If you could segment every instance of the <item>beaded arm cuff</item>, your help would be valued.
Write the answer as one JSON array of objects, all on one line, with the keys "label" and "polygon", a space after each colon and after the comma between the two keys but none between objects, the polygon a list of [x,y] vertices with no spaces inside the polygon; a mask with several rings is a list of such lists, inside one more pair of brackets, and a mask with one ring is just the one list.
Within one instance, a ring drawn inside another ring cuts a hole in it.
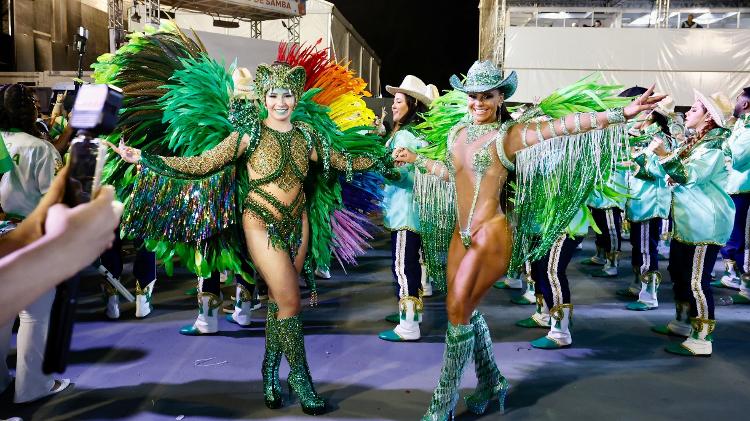
[{"label": "beaded arm cuff", "polygon": [[583,113],[575,113],[574,116],[574,130],[572,134],[579,134],[581,131],[581,114]]},{"label": "beaded arm cuff", "polygon": [[624,109],[622,106],[617,108],[611,108],[606,110],[607,116],[607,120],[608,124],[612,125],[613,124],[617,124],[627,122],[624,113]]},{"label": "beaded arm cuff", "polygon": [[561,133],[566,136],[570,135],[570,132],[567,127],[565,117],[560,117],[560,121]]},{"label": "beaded arm cuff", "polygon": [[421,155],[418,154],[414,162],[414,165],[418,168],[424,173],[428,173],[427,164],[429,160],[425,157],[426,156]]}]

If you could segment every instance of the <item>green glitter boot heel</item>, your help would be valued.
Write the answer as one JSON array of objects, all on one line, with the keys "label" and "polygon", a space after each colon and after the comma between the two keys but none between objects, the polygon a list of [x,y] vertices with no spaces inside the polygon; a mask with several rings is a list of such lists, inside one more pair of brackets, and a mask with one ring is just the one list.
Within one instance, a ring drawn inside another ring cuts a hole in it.
[{"label": "green glitter boot heel", "polygon": [[434,392],[427,413],[422,417],[422,421],[439,421],[452,420],[458,399],[458,390],[463,371],[472,355],[474,344],[474,333],[472,325],[454,325],[449,322],[446,334],[446,348],[439,382]]},{"label": "green glitter boot heel", "polygon": [[488,326],[483,316],[480,312],[476,311],[472,314],[471,323],[473,327],[474,337],[474,358],[476,375],[478,380],[477,387],[473,393],[465,398],[465,402],[469,410],[473,413],[479,415],[484,413],[490,401],[496,396],[498,397],[501,413],[504,412],[504,402],[509,386],[508,382],[501,374],[495,360],[492,348],[492,342]]},{"label": "green glitter boot heel", "polygon": [[289,363],[290,371],[288,378],[289,388],[298,396],[303,412],[309,415],[319,415],[326,412],[326,403],[315,391],[306,359],[304,340],[302,329],[302,324],[299,315],[284,319],[276,320],[275,325],[277,329],[275,329],[281,348]]},{"label": "green glitter boot heel", "polygon": [[262,368],[264,399],[265,405],[270,409],[278,409],[282,407],[283,403],[281,395],[281,388],[279,380],[279,368],[282,357],[282,351],[280,342],[278,336],[278,329],[276,325],[277,321],[278,307],[276,303],[269,301],[268,306],[266,326],[266,348]]}]

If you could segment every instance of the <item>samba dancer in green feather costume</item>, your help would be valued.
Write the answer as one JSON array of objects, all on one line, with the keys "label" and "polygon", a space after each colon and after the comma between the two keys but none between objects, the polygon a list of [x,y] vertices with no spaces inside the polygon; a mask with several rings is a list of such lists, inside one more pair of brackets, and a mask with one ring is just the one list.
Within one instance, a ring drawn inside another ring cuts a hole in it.
[{"label": "samba dancer in green feather costume", "polygon": [[[277,63],[257,67],[253,89],[260,103],[244,98],[228,98],[233,90],[228,71],[205,54],[205,49],[175,28],[167,28],[131,39],[131,44],[117,55],[100,60],[99,75],[117,74],[116,81],[137,81],[142,84],[124,89],[131,97],[123,116],[122,134],[130,145],[110,146],[125,162],[138,165],[130,190],[123,230],[128,236],[137,231],[150,241],[158,256],[181,256],[181,262],[200,275],[225,268],[247,276],[241,265],[249,258],[269,287],[269,307],[266,331],[266,351],[262,368],[265,404],[271,409],[283,406],[278,373],[282,355],[286,355],[290,367],[289,386],[298,396],[304,413],[315,415],[326,412],[326,403],[315,391],[307,363],[300,315],[301,297],[298,280],[303,267],[307,273],[331,254],[331,229],[320,225],[333,224],[339,173],[350,179],[353,172],[380,168],[386,152],[375,136],[358,133],[364,129],[356,122],[370,120],[359,94],[365,85],[345,67],[328,60],[327,53],[282,46],[280,52],[306,66]],[[136,147],[135,130],[147,131],[160,124],[127,126],[128,118],[137,121],[142,112],[162,111],[169,128],[168,143],[156,130],[145,136],[144,149]],[[314,82],[327,82],[324,88],[305,89],[309,68],[321,71]],[[173,58],[166,71],[139,65],[150,60],[160,63]],[[166,153],[155,154],[156,146],[183,142],[183,148],[167,148]],[[337,111],[351,127],[345,128],[327,113]],[[308,260],[308,249],[318,253],[316,262]],[[152,81],[141,81],[140,74],[153,74]],[[202,311],[217,311],[210,300]],[[118,167],[113,170],[128,174],[129,169]],[[159,98],[153,103],[142,105],[151,97]],[[342,106],[335,99],[347,95]],[[320,92],[328,101],[314,99]],[[128,73],[129,69],[137,69],[139,74]]]},{"label": "samba dancer in green feather costume", "polygon": [[[606,180],[613,156],[624,135],[624,122],[642,111],[654,108],[660,97],[652,96],[653,88],[624,108],[603,109],[602,105],[623,103],[601,100],[594,92],[609,94],[613,88],[581,84],[597,99],[594,106],[601,112],[571,113],[587,108],[558,106],[575,101],[574,95],[565,96],[562,90],[526,112],[516,121],[511,120],[502,103],[516,91],[517,79],[515,73],[504,79],[501,72],[492,62],[475,62],[463,84],[455,75],[450,82],[455,89],[467,93],[470,119],[459,122],[449,132],[444,156],[431,159],[404,148],[393,151],[396,162],[414,163],[425,172],[453,184],[447,192],[455,198],[456,210],[451,216],[456,216],[447,256],[447,306],[449,323],[446,335],[446,349],[440,378],[424,420],[440,420],[451,419],[458,397],[458,389],[463,370],[473,355],[479,386],[465,401],[473,413],[483,413],[491,400],[498,397],[502,409],[508,385],[495,363],[489,330],[483,316],[476,309],[481,299],[496,280],[510,269],[514,271],[526,260],[534,261],[544,255],[578,211],[597,181]],[[518,224],[515,245],[509,222],[501,206],[500,195],[512,170],[516,172],[515,214]]]}]

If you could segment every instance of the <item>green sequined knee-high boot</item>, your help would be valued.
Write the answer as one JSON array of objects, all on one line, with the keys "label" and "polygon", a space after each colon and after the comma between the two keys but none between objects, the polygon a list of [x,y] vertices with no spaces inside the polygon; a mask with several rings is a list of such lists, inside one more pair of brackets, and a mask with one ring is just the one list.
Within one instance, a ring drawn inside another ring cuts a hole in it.
[{"label": "green sequined knee-high boot", "polygon": [[509,386],[506,378],[502,376],[495,360],[489,328],[481,312],[475,311],[471,319],[474,335],[474,358],[476,375],[478,380],[477,387],[473,393],[465,398],[466,405],[472,413],[480,415],[485,412],[489,402],[497,396],[501,412],[504,412],[504,402]]},{"label": "green sequined knee-high boot", "polygon": [[453,413],[458,400],[458,390],[463,371],[472,355],[474,344],[474,334],[472,325],[454,325],[449,322],[446,334],[446,348],[439,382],[433,394],[427,413],[423,416],[422,421],[443,421],[453,419]]},{"label": "green sequined knee-high boot", "polygon": [[298,397],[303,410],[306,414],[313,415],[318,415],[326,412],[326,403],[315,391],[307,362],[302,327],[302,323],[299,315],[284,319],[277,319],[275,323],[276,327],[276,334],[282,350],[288,361],[290,366],[290,372],[288,378],[289,387]]},{"label": "green sequined knee-high boot", "polygon": [[262,368],[264,397],[265,405],[271,409],[279,409],[283,404],[279,379],[279,367],[282,357],[282,350],[278,335],[277,321],[278,305],[274,302],[269,301],[268,306],[266,326],[266,345]]}]

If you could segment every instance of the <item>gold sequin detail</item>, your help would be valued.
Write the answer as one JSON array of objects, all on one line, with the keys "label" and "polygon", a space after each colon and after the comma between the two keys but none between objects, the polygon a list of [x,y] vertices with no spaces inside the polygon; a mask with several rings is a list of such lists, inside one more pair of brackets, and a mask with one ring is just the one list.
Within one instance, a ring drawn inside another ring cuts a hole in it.
[{"label": "gold sequin detail", "polygon": [[310,151],[306,141],[298,130],[294,130],[290,133],[276,132],[265,128],[262,131],[259,143],[249,160],[250,167],[257,175],[257,179],[263,179],[281,171],[278,176],[273,182],[286,193],[301,184],[309,169],[309,157]]},{"label": "gold sequin detail", "polygon": [[264,178],[272,174],[278,167],[281,157],[281,148],[280,144],[268,130],[262,130],[261,137],[258,145],[250,158],[250,165],[260,178]]},{"label": "gold sequin detail", "polygon": [[169,167],[181,172],[192,175],[205,175],[217,170],[235,159],[238,147],[238,133],[234,132],[216,146],[200,155],[192,157],[164,157],[162,162]]},{"label": "gold sequin detail", "polygon": [[[338,170],[343,171],[348,171],[348,160],[352,159],[339,152],[332,150],[331,153],[331,166]],[[355,157],[351,162],[351,169],[355,171],[361,171],[366,170],[372,167],[375,163],[371,158],[365,157]]]}]

